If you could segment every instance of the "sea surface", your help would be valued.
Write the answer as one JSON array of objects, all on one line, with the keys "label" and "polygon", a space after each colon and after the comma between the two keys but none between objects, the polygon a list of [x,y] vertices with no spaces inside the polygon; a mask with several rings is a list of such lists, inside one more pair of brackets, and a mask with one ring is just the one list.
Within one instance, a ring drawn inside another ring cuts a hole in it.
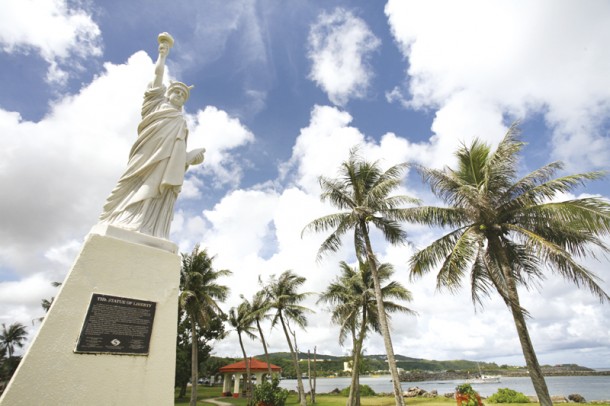
[{"label": "sea surface", "polygon": [[[571,394],[577,393],[584,397],[586,401],[601,400],[610,400],[610,376],[561,376],[559,377],[549,377],[545,378],[551,395],[561,395],[566,397]],[[503,377],[499,383],[472,384],[473,388],[483,396],[487,397],[497,392],[498,388],[509,388],[528,395],[536,395],[530,377]],[[400,382],[403,392],[412,387],[418,387],[428,391],[437,390],[440,395],[454,391],[457,385],[464,383],[464,380],[448,380],[444,381]],[[336,388],[342,389],[350,385],[350,377],[340,377],[336,378],[317,378],[316,387],[316,393],[327,393],[332,391]],[[360,384],[367,384],[377,393],[392,393],[392,387],[390,375],[376,377],[360,376]],[[291,390],[297,390],[297,379],[283,379],[280,384],[281,387]],[[305,390],[309,390],[308,379],[303,379]]]}]

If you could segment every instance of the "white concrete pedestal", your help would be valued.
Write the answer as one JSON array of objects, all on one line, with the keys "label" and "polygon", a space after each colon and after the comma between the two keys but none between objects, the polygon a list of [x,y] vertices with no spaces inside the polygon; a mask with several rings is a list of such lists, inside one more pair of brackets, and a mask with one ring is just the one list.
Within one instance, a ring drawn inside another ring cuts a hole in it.
[{"label": "white concrete pedestal", "polygon": [[[44,320],[37,335],[0,400],[1,406],[34,405],[56,406],[133,405],[174,405],[175,358],[180,260],[175,244],[168,241],[112,227],[97,225],[87,237],[81,251]],[[148,355],[83,354],[74,352],[93,293],[156,302],[156,307]]]}]

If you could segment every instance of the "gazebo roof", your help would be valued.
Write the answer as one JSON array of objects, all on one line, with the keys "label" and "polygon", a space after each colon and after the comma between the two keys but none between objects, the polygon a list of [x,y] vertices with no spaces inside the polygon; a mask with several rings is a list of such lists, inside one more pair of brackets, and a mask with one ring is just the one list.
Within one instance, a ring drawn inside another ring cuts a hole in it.
[{"label": "gazebo roof", "polygon": [[[219,368],[219,372],[223,373],[238,372],[246,372],[246,365],[244,360]],[[268,371],[267,363],[259,360],[255,358],[250,358],[250,368],[251,372],[263,372]],[[277,372],[281,372],[282,368],[273,364],[269,364],[272,371]]]}]

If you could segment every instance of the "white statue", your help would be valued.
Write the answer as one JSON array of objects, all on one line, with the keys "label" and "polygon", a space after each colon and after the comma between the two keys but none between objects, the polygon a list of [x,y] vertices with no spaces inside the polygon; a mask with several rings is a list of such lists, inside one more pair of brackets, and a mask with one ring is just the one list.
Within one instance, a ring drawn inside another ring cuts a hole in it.
[{"label": "white statue", "polygon": [[138,137],[131,150],[127,167],[105,204],[99,222],[158,237],[167,239],[169,235],[174,205],[182,185],[185,172],[189,165],[195,165],[203,162],[205,149],[202,148],[187,152],[186,145],[188,130],[181,108],[189,97],[191,88],[180,82],[172,82],[167,89],[162,83],[167,55],[174,42],[173,38],[167,33],[163,33],[158,36],[159,48],[159,55],[156,63],[154,80],[150,83],[144,95],[141,114],[142,119],[138,127]]}]

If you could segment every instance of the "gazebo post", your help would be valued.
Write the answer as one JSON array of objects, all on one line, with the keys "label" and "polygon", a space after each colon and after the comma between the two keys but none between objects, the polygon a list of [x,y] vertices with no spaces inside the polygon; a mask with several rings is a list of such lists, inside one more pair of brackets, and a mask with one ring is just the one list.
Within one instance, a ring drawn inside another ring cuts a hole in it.
[{"label": "gazebo post", "polygon": [[235,374],[235,379],[234,383],[233,396],[234,398],[238,398],[240,395],[240,386],[241,374]]},{"label": "gazebo post", "polygon": [[223,396],[229,396],[232,394],[231,389],[231,378],[232,374],[228,373],[223,374],[224,377],[223,382]]}]

